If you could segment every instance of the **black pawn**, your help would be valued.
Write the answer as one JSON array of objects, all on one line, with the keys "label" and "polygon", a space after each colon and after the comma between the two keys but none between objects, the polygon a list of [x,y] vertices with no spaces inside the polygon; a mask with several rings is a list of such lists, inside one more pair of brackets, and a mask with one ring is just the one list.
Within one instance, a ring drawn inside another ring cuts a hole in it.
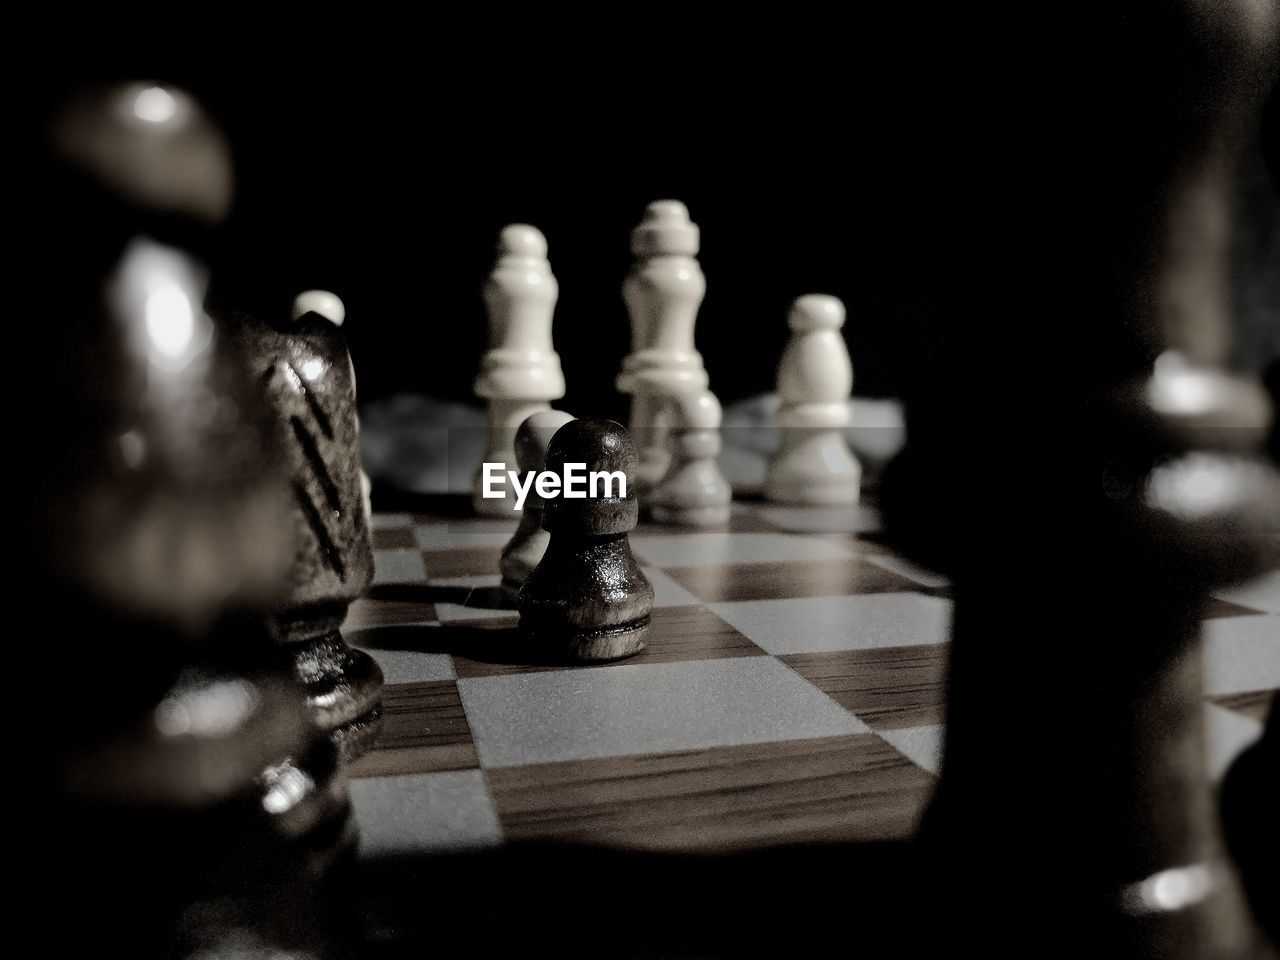
[{"label": "black pawn", "polygon": [[629,431],[614,421],[582,419],[565,424],[552,438],[545,468],[563,478],[566,464],[584,464],[587,477],[593,472],[622,472],[627,479],[625,496],[620,496],[616,482],[610,497],[600,496],[578,499],[558,495],[546,500],[542,525],[551,536],[545,554],[519,591],[520,631],[548,657],[578,661],[606,661],[631,656],[646,647],[654,590],[633,556],[627,535],[638,522],[638,506],[632,483],[638,460]]}]

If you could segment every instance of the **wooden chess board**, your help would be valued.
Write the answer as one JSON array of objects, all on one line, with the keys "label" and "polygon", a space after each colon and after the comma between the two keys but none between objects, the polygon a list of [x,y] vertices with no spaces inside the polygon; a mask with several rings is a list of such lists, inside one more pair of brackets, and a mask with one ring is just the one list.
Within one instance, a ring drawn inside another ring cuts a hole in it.
[{"label": "wooden chess board", "polygon": [[[475,850],[515,841],[546,841],[652,851],[729,851],[805,842],[896,839],[910,835],[939,772],[951,599],[947,581],[900,558],[877,542],[873,509],[802,509],[738,502],[727,531],[708,532],[641,524],[631,546],[657,591],[649,648],[633,659],[605,665],[567,667],[530,662],[521,648],[515,611],[503,608],[498,587],[497,558],[515,522],[402,513],[373,516],[377,576],[367,598],[354,603],[345,627],[349,640],[377,657],[386,675],[385,727],[377,748],[354,764],[352,788],[365,856]],[[1280,676],[1280,572],[1212,599],[1204,624],[1210,774],[1219,778],[1233,757],[1258,735]]]}]

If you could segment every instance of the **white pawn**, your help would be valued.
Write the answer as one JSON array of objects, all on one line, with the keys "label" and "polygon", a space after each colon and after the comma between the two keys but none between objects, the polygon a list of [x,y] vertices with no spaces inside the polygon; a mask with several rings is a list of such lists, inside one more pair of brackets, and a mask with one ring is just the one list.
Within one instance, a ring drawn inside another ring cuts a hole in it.
[{"label": "white pawn", "polygon": [[794,301],[787,320],[793,333],[780,362],[778,375],[780,446],[769,463],[764,488],[768,499],[781,503],[823,505],[852,505],[859,500],[861,467],[845,440],[845,429],[849,423],[849,402],[852,386],[852,370],[849,355],[840,331],[845,319],[845,308],[836,297],[809,294]]},{"label": "white pawn", "polygon": [[541,232],[532,226],[517,224],[504,227],[499,236],[495,265],[482,291],[489,318],[489,345],[473,387],[477,396],[488,400],[488,441],[483,463],[500,463],[502,482],[496,485],[503,495],[500,499],[483,497],[483,467],[477,470],[473,485],[473,503],[477,512],[489,515],[514,516],[514,497],[505,473],[514,467],[513,441],[517,428],[531,414],[549,408],[549,401],[563,397],[565,384],[558,355],[553,348],[551,333],[553,313],[559,289],[547,258],[547,243]]},{"label": "white pawn", "polygon": [[716,462],[721,448],[720,428],[722,417],[721,407],[716,397],[708,389],[673,397],[668,407],[672,414],[670,439],[671,461],[666,474],[648,496],[650,515],[655,522],[702,527],[723,526],[729,523],[731,488]]},{"label": "white pawn", "polygon": [[632,326],[632,352],[625,360],[616,384],[619,390],[632,396],[631,432],[638,449],[639,465],[634,481],[640,493],[652,488],[667,471],[669,456],[665,441],[666,427],[662,420],[665,397],[705,390],[708,380],[701,356],[694,347],[694,329],[697,313],[705,293],[705,279],[696,257],[700,243],[699,227],[690,221],[687,208],[680,201],[664,200],[648,204],[643,220],[631,233],[631,250],[636,259],[624,283],[623,294]]},{"label": "white pawn", "polygon": [[[534,485],[530,485],[523,507],[519,526],[501,552],[500,566],[502,590],[509,601],[514,602],[524,581],[541,560],[551,535],[541,528],[545,502],[537,493]],[[529,472],[538,473],[545,469],[547,450],[554,434],[564,425],[574,419],[570,414],[555,410],[545,410],[533,414],[522,423],[516,434],[514,449],[518,469],[523,479]]]}]

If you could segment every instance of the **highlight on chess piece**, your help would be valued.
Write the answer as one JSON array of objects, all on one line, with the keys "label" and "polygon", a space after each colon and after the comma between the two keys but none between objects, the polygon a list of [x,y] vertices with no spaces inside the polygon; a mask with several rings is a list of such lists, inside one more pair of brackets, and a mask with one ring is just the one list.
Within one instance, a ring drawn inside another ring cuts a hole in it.
[{"label": "highlight on chess piece", "polygon": [[547,240],[537,228],[522,223],[506,226],[499,235],[496,262],[483,291],[489,322],[489,345],[474,383],[475,395],[488,401],[488,440],[482,463],[502,463],[503,498],[483,497],[483,466],[477,469],[473,483],[473,508],[482,515],[512,516],[515,512],[504,473],[515,466],[514,440],[517,429],[532,413],[549,409],[550,402],[564,396],[565,382],[552,340],[552,321],[559,288],[547,258]]},{"label": "highlight on chess piece", "polygon": [[[628,657],[645,648],[655,591],[631,552],[628,535],[638,522],[638,503],[630,481],[624,496],[599,496],[576,499],[559,496],[546,500],[542,523],[549,537],[544,554],[519,591],[520,631],[537,653],[548,658],[576,661],[603,661]],[[638,459],[627,429],[609,420],[571,420],[554,434],[547,453],[546,469],[563,474],[566,463],[585,463],[587,471],[621,472],[629,479],[634,473]]]},{"label": "highlight on chess piece", "polygon": [[666,441],[667,429],[664,419],[664,398],[707,389],[708,377],[693,339],[697,315],[707,284],[697,258],[700,246],[700,232],[684,204],[673,199],[650,202],[640,223],[631,234],[631,252],[636,259],[623,285],[623,295],[630,318],[632,337],[631,353],[626,357],[616,382],[618,390],[632,397],[630,429],[640,452],[635,482],[642,496],[666,474],[670,459]]},{"label": "highlight on chess piece", "polygon": [[835,297],[809,294],[794,301],[787,319],[792,335],[780,361],[778,377],[780,445],[766,469],[765,492],[768,499],[781,503],[837,506],[858,503],[862,470],[844,435],[850,419],[849,404],[852,386],[852,366],[840,329],[845,321],[844,305]]}]

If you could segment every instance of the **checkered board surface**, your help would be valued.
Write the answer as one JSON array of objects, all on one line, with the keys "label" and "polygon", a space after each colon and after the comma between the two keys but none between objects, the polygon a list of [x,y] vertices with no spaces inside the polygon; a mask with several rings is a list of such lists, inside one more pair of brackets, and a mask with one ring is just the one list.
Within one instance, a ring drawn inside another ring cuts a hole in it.
[{"label": "checkered board surface", "polygon": [[[385,727],[377,748],[352,766],[352,788],[365,856],[465,849],[530,839],[656,850],[727,850],[806,841],[894,839],[911,833],[939,770],[950,603],[948,583],[874,543],[875,517],[870,509],[811,509],[738,503],[727,531],[703,532],[643,524],[631,535],[632,548],[657,592],[648,649],[632,659],[608,665],[551,667],[520,662],[516,614],[499,603],[497,560],[515,522],[399,514],[374,514],[376,577],[368,596],[352,606],[345,628],[349,641],[374,655],[385,671]],[[1204,625],[1210,774],[1219,778],[1236,754],[1259,735],[1272,692],[1280,686],[1280,572],[1214,598]]]}]

